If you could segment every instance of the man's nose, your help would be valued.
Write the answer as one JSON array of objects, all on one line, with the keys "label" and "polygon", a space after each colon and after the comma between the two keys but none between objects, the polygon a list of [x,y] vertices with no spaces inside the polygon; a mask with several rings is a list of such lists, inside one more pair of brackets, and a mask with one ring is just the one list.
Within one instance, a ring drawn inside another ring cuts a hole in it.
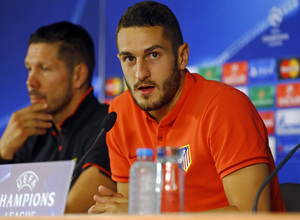
[{"label": "man's nose", "polygon": [[38,73],[36,70],[32,69],[28,74],[28,75],[27,79],[26,84],[28,88],[38,88],[40,84],[39,82],[39,78]]},{"label": "man's nose", "polygon": [[147,64],[141,60],[139,61],[137,61],[136,70],[135,77],[139,80],[144,80],[146,78],[150,77],[151,74]]}]

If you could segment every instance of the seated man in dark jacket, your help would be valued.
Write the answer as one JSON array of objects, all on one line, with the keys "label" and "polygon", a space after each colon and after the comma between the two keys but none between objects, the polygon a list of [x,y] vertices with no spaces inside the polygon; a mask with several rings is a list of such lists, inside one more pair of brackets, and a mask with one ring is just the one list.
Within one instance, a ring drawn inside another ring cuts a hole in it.
[{"label": "seated man in dark jacket", "polygon": [[[29,39],[29,46],[25,61],[25,65],[28,72],[27,84],[31,105],[13,113],[11,118],[0,140],[0,155],[1,163],[19,163],[64,160],[76,160],[77,164],[95,140],[101,128],[101,124],[108,111],[108,105],[100,104],[93,94],[93,89],[91,85],[93,70],[95,65],[94,48],[93,42],[86,30],[79,26],[68,22],[60,22],[39,28]],[[115,184],[111,179],[108,152],[105,140],[102,141],[93,152],[87,157],[77,178],[73,179],[67,201],[66,212],[86,212],[93,203],[93,196],[97,191],[99,184],[103,184],[110,188],[115,189]]]}]

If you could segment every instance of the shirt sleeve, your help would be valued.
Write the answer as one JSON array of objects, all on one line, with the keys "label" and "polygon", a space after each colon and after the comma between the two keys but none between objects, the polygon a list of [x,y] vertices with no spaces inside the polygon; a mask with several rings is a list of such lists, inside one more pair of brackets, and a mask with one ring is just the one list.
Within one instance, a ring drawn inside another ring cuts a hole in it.
[{"label": "shirt sleeve", "polygon": [[256,109],[248,97],[243,93],[233,88],[227,88],[220,91],[214,98],[207,109],[205,119],[206,117],[205,123],[207,134],[207,143],[210,148],[211,153],[215,162],[217,171],[221,178],[237,170],[246,166],[258,163],[268,163],[268,156],[267,152],[268,142],[268,135],[265,126]]},{"label": "shirt sleeve", "polygon": [[[105,137],[98,141],[98,142],[94,149],[89,155],[85,161],[84,166],[83,164],[83,169],[85,169],[91,166],[94,166],[98,168],[100,172],[109,177],[110,179],[111,177],[110,163],[107,146],[106,144]],[[91,141],[88,146],[92,146],[93,144]],[[94,142],[95,140],[97,138],[94,138]]]}]

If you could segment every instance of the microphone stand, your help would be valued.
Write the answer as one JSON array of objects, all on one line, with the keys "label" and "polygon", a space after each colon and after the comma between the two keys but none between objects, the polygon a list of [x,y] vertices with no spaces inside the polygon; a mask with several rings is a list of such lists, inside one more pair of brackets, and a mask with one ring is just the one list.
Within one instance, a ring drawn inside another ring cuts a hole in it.
[{"label": "microphone stand", "polygon": [[106,115],[102,122],[101,126],[102,128],[100,132],[96,138],[92,145],[88,150],[77,164],[73,172],[73,174],[71,182],[73,182],[76,176],[76,179],[79,174],[79,172],[82,167],[82,165],[90,154],[97,146],[105,135],[114,125],[116,121],[117,115],[115,112],[111,112],[107,115]]}]

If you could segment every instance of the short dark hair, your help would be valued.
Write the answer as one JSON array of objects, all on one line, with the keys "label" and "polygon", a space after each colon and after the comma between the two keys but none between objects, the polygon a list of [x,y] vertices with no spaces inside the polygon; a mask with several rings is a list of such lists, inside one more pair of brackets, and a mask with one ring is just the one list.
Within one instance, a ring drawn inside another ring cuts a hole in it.
[{"label": "short dark hair", "polygon": [[66,21],[55,23],[46,26],[40,27],[36,32],[31,35],[28,41],[29,45],[33,43],[40,43],[59,44],[58,59],[64,61],[69,72],[72,72],[74,67],[80,63],[84,63],[87,65],[89,73],[88,76],[87,81],[90,87],[92,79],[93,72],[95,65],[95,59],[94,44],[92,39],[89,34],[84,28],[80,26]]},{"label": "short dark hair", "polygon": [[183,44],[183,38],[179,23],[176,17],[170,9],[166,5],[153,1],[143,1],[135,4],[128,8],[119,21],[116,32],[116,44],[117,42],[117,36],[121,28],[136,27],[145,27],[156,26],[160,26],[164,29],[163,35],[172,42],[173,47],[173,51],[176,55],[179,46]]}]

